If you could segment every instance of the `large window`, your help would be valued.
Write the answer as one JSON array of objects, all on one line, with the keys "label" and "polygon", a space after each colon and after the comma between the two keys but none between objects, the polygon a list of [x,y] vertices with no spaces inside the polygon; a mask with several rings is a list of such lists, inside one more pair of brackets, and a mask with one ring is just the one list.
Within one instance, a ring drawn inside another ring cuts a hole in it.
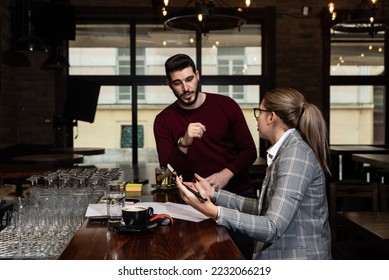
[{"label": "large window", "polygon": [[333,33],[331,40],[331,58],[330,73],[331,77],[330,96],[330,144],[385,144],[385,119],[384,114],[386,90],[385,82],[382,78],[385,70],[385,49],[384,34],[379,34],[373,38],[366,34],[345,34]]},{"label": "large window", "polygon": [[366,76],[373,76],[382,74],[384,70],[384,42],[382,37],[378,38],[366,38],[366,36],[361,35],[360,39],[358,41],[354,36],[352,40],[346,40],[342,35],[342,39],[335,36],[332,41],[331,46],[331,67],[330,71],[331,75],[338,76],[344,75],[349,76],[353,75]]},{"label": "large window", "polygon": [[330,97],[331,105],[331,109],[330,144],[384,144],[384,116],[383,107],[384,87],[380,86],[357,86],[350,85],[346,86],[331,86],[331,93]]},{"label": "large window", "polygon": [[[95,121],[94,124],[78,122],[77,139],[74,139],[74,146],[105,146],[107,155],[111,149],[119,149],[133,146],[130,129],[140,129],[137,125],[142,126],[142,137],[136,147],[141,148],[139,160],[148,162],[157,160],[152,127],[156,114],[176,99],[166,83],[164,64],[167,58],[177,53],[185,53],[191,56],[196,63],[201,75],[201,90],[230,96],[240,104],[257,145],[259,145],[259,138],[256,129],[256,121],[252,114],[252,107],[258,106],[260,97],[262,66],[261,24],[247,24],[239,30],[220,31],[205,35],[187,31],[165,29],[161,24],[139,24],[134,28],[135,32],[131,33],[131,26],[126,24],[77,24],[75,41],[70,41],[69,57],[70,65],[70,75],[94,80],[99,82],[101,86]],[[135,37],[136,51],[132,53],[131,36]],[[132,119],[136,110],[136,120]],[[134,54],[134,62],[130,56]],[[202,57],[196,57],[200,53]]]}]

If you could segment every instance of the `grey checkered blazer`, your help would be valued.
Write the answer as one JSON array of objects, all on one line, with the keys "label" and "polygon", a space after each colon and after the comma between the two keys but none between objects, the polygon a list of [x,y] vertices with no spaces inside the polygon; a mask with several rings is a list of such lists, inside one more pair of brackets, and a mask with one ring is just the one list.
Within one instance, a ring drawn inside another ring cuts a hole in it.
[{"label": "grey checkered blazer", "polygon": [[220,205],[220,215],[217,223],[251,237],[255,240],[255,247],[253,259],[331,259],[331,236],[328,218],[329,214],[326,195],[326,185],[324,173],[313,151],[296,130],[287,137],[267,170],[259,199],[246,198],[223,190],[216,192],[213,198],[215,204]]}]

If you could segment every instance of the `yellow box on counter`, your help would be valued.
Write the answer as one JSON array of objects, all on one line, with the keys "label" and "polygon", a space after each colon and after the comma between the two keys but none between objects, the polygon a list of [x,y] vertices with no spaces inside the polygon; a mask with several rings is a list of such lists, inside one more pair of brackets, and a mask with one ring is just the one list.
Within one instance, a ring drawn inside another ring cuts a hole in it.
[{"label": "yellow box on counter", "polygon": [[127,195],[132,196],[141,195],[142,188],[142,184],[138,183],[127,183],[125,182],[121,185],[125,186],[126,197]]}]

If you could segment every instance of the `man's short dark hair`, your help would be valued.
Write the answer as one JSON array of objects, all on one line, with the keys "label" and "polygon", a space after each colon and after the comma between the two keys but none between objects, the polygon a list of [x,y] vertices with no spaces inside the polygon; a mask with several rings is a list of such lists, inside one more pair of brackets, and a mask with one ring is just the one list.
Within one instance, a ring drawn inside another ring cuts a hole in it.
[{"label": "man's short dark hair", "polygon": [[188,67],[192,67],[193,72],[196,72],[196,67],[194,62],[188,55],[184,54],[177,54],[167,59],[165,63],[165,69],[166,75],[170,80],[170,73],[177,71],[180,71]]}]

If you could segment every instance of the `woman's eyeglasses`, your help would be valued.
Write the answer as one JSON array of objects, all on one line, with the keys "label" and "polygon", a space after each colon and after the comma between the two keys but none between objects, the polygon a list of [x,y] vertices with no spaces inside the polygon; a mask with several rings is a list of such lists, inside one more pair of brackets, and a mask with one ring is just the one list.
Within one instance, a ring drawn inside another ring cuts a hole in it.
[{"label": "woman's eyeglasses", "polygon": [[253,110],[255,118],[258,118],[261,112],[272,112],[274,111],[263,109],[257,108],[253,108]]}]

